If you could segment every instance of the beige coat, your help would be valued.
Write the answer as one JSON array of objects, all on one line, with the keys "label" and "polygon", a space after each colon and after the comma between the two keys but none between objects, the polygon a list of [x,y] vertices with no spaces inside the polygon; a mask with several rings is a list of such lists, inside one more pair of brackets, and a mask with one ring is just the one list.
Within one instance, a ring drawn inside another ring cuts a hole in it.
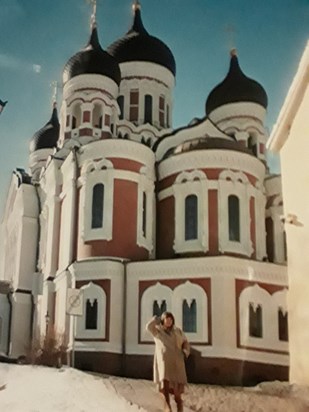
[{"label": "beige coat", "polygon": [[154,317],[147,323],[146,328],[153,336],[155,343],[154,368],[154,381],[160,385],[165,380],[169,381],[171,387],[175,387],[181,384],[186,384],[187,380],[184,360],[184,356],[188,356],[190,352],[190,347],[185,335],[181,330],[181,329],[174,326],[170,332],[165,331],[158,318]]}]

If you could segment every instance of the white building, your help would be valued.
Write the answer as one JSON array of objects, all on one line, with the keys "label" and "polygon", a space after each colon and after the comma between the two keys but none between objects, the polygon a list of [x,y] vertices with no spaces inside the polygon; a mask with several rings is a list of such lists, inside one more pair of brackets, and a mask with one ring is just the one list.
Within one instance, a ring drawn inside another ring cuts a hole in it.
[{"label": "white building", "polygon": [[288,300],[289,311],[290,361],[290,381],[302,384],[309,385],[309,360],[308,351],[309,329],[309,316],[308,305],[309,285],[308,276],[309,258],[306,252],[309,246],[309,199],[308,195],[309,167],[308,161],[309,145],[309,123],[308,119],[309,107],[309,42],[308,42],[292,84],[288,93],[269,141],[269,149],[280,153],[284,206],[283,218],[287,235],[289,291]]},{"label": "white building", "polygon": [[83,289],[85,315],[77,320],[76,345],[76,364],[78,368],[137,377],[152,377],[153,340],[145,331],[145,323],[152,316],[166,310],[174,311],[177,324],[183,328],[193,346],[193,354],[187,363],[190,381],[229,384],[249,384],[264,380],[287,379],[289,362],[287,327],[287,280],[284,249],[284,235],[280,219],[282,208],[280,179],[267,173],[265,150],[267,135],[264,123],[268,98],[263,87],[242,72],[235,51],[231,53],[230,67],[226,77],[207,97],[205,117],[176,130],[172,128],[173,97],[176,69],[173,53],[162,41],[148,34],[143,25],[139,2],[134,2],[133,28],[104,52],[100,46],[96,24],[92,24],[91,36],[88,45],[68,60],[63,72],[63,95],[59,122],[56,106],[49,122],[33,136],[30,146],[30,171],[15,170],[3,220],[5,260],[2,270],[0,349],[11,356],[20,357],[31,338],[46,334],[46,315],[57,331],[68,334],[72,346],[72,322],[66,312],[67,288]]}]

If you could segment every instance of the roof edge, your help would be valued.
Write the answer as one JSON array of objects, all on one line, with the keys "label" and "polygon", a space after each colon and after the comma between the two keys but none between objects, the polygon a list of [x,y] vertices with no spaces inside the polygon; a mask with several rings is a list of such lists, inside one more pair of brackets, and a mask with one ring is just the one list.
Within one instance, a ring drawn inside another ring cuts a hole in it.
[{"label": "roof edge", "polygon": [[305,94],[306,89],[305,85],[308,81],[309,77],[309,39],[302,55],[298,68],[280,111],[276,122],[273,127],[270,137],[267,142],[266,146],[269,151],[278,152],[281,150],[288,138],[292,123]]}]

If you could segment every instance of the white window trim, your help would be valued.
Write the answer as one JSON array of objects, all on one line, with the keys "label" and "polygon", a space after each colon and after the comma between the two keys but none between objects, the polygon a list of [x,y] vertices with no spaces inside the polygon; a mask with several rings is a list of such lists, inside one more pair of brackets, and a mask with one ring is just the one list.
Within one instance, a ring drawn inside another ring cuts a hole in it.
[{"label": "white window trim", "polygon": [[[144,165],[140,170],[138,185],[138,196],[137,219],[137,245],[145,248],[151,253],[154,248],[153,230],[154,210],[154,184],[150,173],[148,169]],[[143,196],[144,192],[146,195],[146,237],[144,236],[143,231]]]},{"label": "white window trim", "polygon": [[167,286],[158,282],[154,285],[146,289],[143,294],[141,300],[140,311],[141,320],[140,331],[141,341],[151,341],[151,335],[145,329],[145,325],[153,316],[153,305],[156,300],[159,305],[159,307],[165,299],[167,311],[171,311],[175,316],[175,320],[176,326],[182,328],[183,319],[182,318],[182,308],[183,300],[190,302],[194,299],[196,300],[197,310],[197,333],[184,333],[190,342],[208,342],[208,299],[204,290],[199,286],[188,281],[178,286],[173,290]]},{"label": "white window trim", "polygon": [[[239,316],[240,338],[240,344],[243,346],[262,349],[283,350],[288,350],[288,342],[282,341],[279,340],[278,329],[278,309],[281,308],[285,311],[287,311],[287,290],[277,292],[272,295],[258,285],[246,287],[241,293],[239,297]],[[249,306],[251,303],[256,306],[261,304],[262,310],[262,337],[260,338],[250,336],[249,331]]]},{"label": "white window trim", "polygon": [[146,289],[143,294],[141,300],[141,313],[140,311],[141,318],[140,335],[142,341],[151,341],[152,339],[150,334],[145,328],[145,326],[149,320],[153,317],[153,307],[154,301],[157,301],[160,306],[163,300],[167,301],[166,302],[166,307],[168,311],[172,311],[172,297],[173,291],[167,286],[157,282],[156,284]]},{"label": "white window trim", "polygon": [[[219,249],[221,253],[229,252],[246,255],[250,257],[254,250],[253,247],[250,234],[250,198],[249,187],[250,183],[246,175],[241,172],[233,172],[229,170],[225,170],[220,174],[218,182],[218,201],[219,239]],[[234,195],[238,197],[239,201],[240,222],[240,241],[233,241],[229,240],[228,198],[230,195]]]},{"label": "white window trim", "polygon": [[[83,292],[83,316],[77,318],[76,333],[76,339],[106,339],[106,296],[105,292],[101,287],[91,282],[81,288]],[[97,300],[97,329],[93,330],[87,329],[85,328],[86,314],[86,307],[87,299]]]},{"label": "white window trim", "polygon": [[178,323],[182,329],[183,323],[183,318],[182,314],[183,302],[185,300],[190,304],[193,299],[197,300],[196,301],[196,312],[197,318],[196,320],[197,332],[195,333],[184,332],[186,336],[190,342],[208,342],[208,315],[207,296],[204,290],[199,286],[190,282],[191,281],[186,281],[185,283],[178,286],[174,289],[172,298],[172,302],[173,312]]},{"label": "white window trim", "polygon": [[[206,175],[201,170],[195,170],[191,172],[183,172],[177,176],[173,189],[175,201],[175,235],[174,246],[173,246],[175,253],[188,252],[207,252],[209,249],[209,238],[208,215],[208,184]],[[191,240],[185,240],[185,198],[190,195],[196,195],[198,200],[198,235],[197,239]]]},{"label": "white window trim", "polygon": [[[82,167],[82,171],[80,181],[82,184],[80,191],[80,206],[79,211],[80,226],[82,230],[81,236],[84,241],[95,240],[112,240],[113,220],[114,186],[114,170],[112,162],[106,159],[103,159],[97,162],[88,162]],[[91,228],[92,214],[92,206],[93,188],[97,183],[102,183],[104,186],[103,222],[103,228]]]}]

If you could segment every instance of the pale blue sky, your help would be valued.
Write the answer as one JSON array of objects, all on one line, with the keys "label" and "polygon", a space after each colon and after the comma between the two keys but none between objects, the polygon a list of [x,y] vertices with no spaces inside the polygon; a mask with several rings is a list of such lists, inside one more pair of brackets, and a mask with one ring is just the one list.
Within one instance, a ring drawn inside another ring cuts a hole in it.
[{"label": "pale blue sky", "polygon": [[[241,67],[246,74],[261,83],[266,90],[269,98],[267,125],[271,130],[297,68],[302,53],[309,38],[309,0],[141,0],[143,22],[149,33],[158,37],[168,45],[174,54],[177,66],[176,89],[174,95],[174,127],[185,125],[193,118],[204,116],[205,101],[212,88],[222,81],[228,70],[230,48],[236,46]],[[68,58],[83,47],[88,41],[91,9],[85,0],[0,0],[0,99],[10,101],[0,117],[1,154],[0,159],[0,214],[2,211],[12,171],[15,167],[28,168],[28,144],[33,134],[49,120],[51,113],[51,82],[56,80],[61,83],[62,70]],[[97,17],[100,40],[103,49],[125,33],[131,24],[132,16],[131,8],[132,0],[98,0]],[[277,163],[273,162],[273,170],[278,171]],[[62,95],[60,90],[58,100],[60,105]]]}]

